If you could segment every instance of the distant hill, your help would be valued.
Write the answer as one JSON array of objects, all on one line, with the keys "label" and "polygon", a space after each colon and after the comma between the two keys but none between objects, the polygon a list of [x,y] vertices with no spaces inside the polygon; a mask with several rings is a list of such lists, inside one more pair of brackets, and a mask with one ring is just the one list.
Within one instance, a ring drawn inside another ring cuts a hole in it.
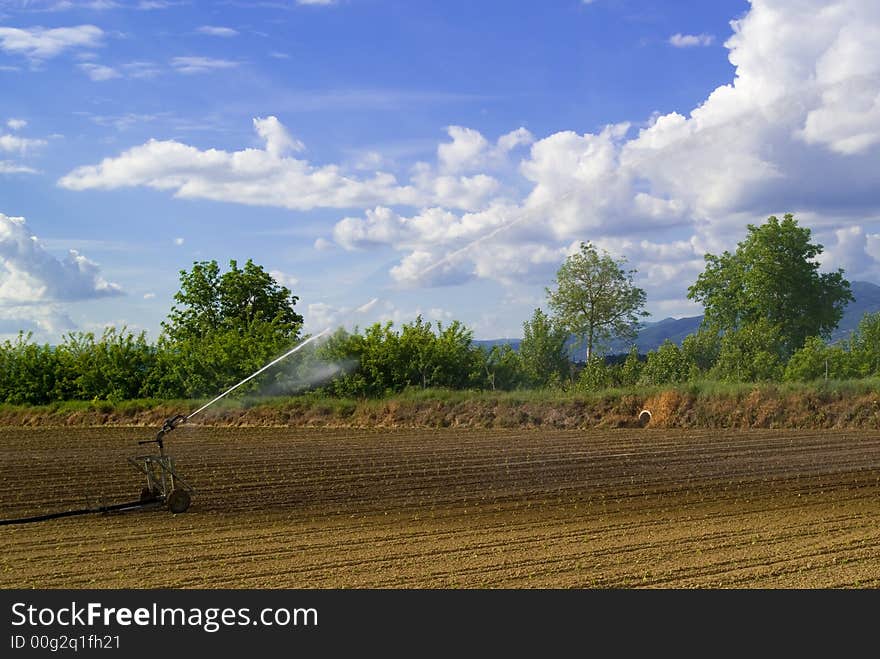
[{"label": "distant hill", "polygon": [[[680,345],[684,338],[698,329],[704,316],[677,318],[669,318],[646,324],[639,334],[635,342],[640,352],[645,353],[658,347],[668,339]],[[831,338],[832,341],[848,338],[851,332],[855,330],[865,313],[874,313],[880,311],[880,286],[869,282],[855,281],[850,283],[854,299],[846,308],[842,318]],[[522,339],[508,339],[477,340],[476,344],[488,348],[501,344],[509,344],[517,351]],[[616,341],[611,344],[610,354],[627,352],[632,344],[628,342]]]}]

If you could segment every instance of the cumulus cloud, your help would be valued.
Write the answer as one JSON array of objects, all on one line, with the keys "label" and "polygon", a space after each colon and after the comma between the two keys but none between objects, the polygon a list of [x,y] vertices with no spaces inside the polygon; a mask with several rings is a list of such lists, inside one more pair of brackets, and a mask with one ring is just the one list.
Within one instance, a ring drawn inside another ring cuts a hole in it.
[{"label": "cumulus cloud", "polygon": [[480,132],[470,128],[459,126],[448,126],[447,131],[453,141],[438,145],[437,153],[440,169],[445,172],[458,172],[489,168],[505,159],[509,152],[518,146],[531,144],[535,139],[528,130],[522,127],[500,137],[495,145],[491,145]]},{"label": "cumulus cloud", "polygon": [[299,279],[294,276],[279,270],[271,270],[269,273],[274,280],[283,286],[292,289],[299,283]]},{"label": "cumulus cloud", "polygon": [[[683,299],[686,285],[702,268],[702,254],[732,247],[741,236],[747,222],[759,222],[772,213],[794,212],[806,224],[845,226],[836,236],[837,252],[852,261],[853,272],[872,273],[872,231],[860,224],[880,218],[880,171],[876,166],[880,152],[880,5],[866,0],[840,0],[831,3],[817,0],[754,0],[748,13],[732,23],[734,34],[725,44],[736,73],[732,82],[719,87],[689,113],[657,114],[641,125],[613,124],[593,133],[562,131],[537,140],[522,136],[531,149],[518,171],[531,187],[518,204],[500,211],[492,201],[482,213],[457,213],[445,208],[429,208],[403,216],[382,206],[339,221],[333,229],[334,242],[347,250],[389,245],[406,253],[389,273],[396,281],[435,285],[481,277],[504,281],[530,281],[572,241],[588,240],[607,245],[614,254],[629,256],[652,294]],[[440,171],[475,171],[488,165],[491,143],[475,130],[450,126],[451,142],[438,147]],[[691,236],[665,245],[664,235]]]},{"label": "cumulus cloud", "polygon": [[27,121],[23,119],[12,118],[7,121],[7,125],[10,129],[15,131],[23,129],[27,126]]},{"label": "cumulus cloud", "polygon": [[72,190],[111,189],[130,186],[142,186],[172,191],[179,197],[208,199],[263,206],[274,206],[300,210],[316,208],[360,208],[378,204],[414,206],[432,204],[468,209],[479,207],[499,186],[493,177],[483,174],[471,176],[437,174],[428,164],[420,163],[414,167],[409,185],[400,185],[393,174],[378,172],[368,178],[348,177],[338,165],[317,166],[288,154],[304,148],[275,117],[254,119],[254,129],[265,144],[264,148],[230,152],[214,149],[202,150],[173,140],[165,141],[152,140],[96,165],[79,167],[61,179],[60,185]]},{"label": "cumulus cloud", "polygon": [[276,117],[271,116],[264,118],[256,118],[253,122],[256,133],[266,142],[266,151],[270,154],[279,158],[291,152],[299,152],[304,150],[305,146],[300,140],[293,138],[287,130]]},{"label": "cumulus cloud", "polygon": [[6,134],[0,134],[0,151],[15,153],[23,155],[36,148],[44,146],[46,144],[45,140],[25,138],[16,135]]},{"label": "cumulus cloud", "polygon": [[714,43],[715,37],[712,35],[703,33],[695,35],[676,33],[669,38],[669,43],[676,48],[684,48],[704,46],[708,46]]},{"label": "cumulus cloud", "polygon": [[81,25],[71,27],[53,28],[49,29],[41,27],[22,28],[0,27],[0,50],[12,55],[20,55],[34,61],[39,61],[52,58],[68,50],[97,48],[102,45],[103,32],[99,27],[92,25]]},{"label": "cumulus cloud", "polygon": [[57,336],[65,332],[76,329],[76,325],[70,317],[58,304],[2,305],[2,319],[0,319],[0,335],[6,335],[6,338],[12,338],[21,331],[32,332],[46,336]]},{"label": "cumulus cloud", "polygon": [[[60,181],[69,189],[112,188],[135,185],[170,191],[179,196],[306,210],[317,207],[356,209],[340,218],[329,237],[341,249],[395,248],[401,256],[388,273],[398,284],[449,285],[481,277],[504,282],[534,282],[550,273],[571,246],[583,239],[606,245],[617,256],[627,256],[649,284],[649,294],[683,298],[705,252],[731,248],[744,234],[745,224],[789,211],[826,236],[834,258],[852,260],[854,271],[872,273],[880,209],[880,4],[875,0],[752,0],[749,11],[731,23],[733,35],[724,43],[735,75],[688,112],[659,112],[641,122],[612,124],[590,132],[563,131],[537,138],[522,127],[497,138],[464,126],[450,126],[433,163],[416,163],[404,184],[388,172],[356,178],[335,165],[318,166],[292,156],[300,147],[277,120],[254,122],[265,148],[238,151],[202,150],[174,141],[152,141],[95,165],[77,168]],[[678,35],[677,46],[706,44],[708,35]],[[315,245],[329,247],[327,238]]]},{"label": "cumulus cloud", "polygon": [[875,281],[880,280],[880,233],[869,233],[860,226],[850,226],[830,230],[822,239],[825,246],[825,251],[822,256],[822,266],[828,268],[844,268],[849,279],[854,280],[865,279]]},{"label": "cumulus cloud", "polygon": [[118,285],[104,279],[97,264],[75,250],[70,250],[64,259],[59,260],[45,250],[35,236],[31,234],[24,218],[6,216],[0,212],[0,304],[7,306],[20,306],[33,303],[66,302],[121,295],[122,291]]}]

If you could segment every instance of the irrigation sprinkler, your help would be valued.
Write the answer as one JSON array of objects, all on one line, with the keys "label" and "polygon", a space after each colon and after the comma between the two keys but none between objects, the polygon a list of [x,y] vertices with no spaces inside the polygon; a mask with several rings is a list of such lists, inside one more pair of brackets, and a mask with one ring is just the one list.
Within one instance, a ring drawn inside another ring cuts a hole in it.
[{"label": "irrigation sprinkler", "polygon": [[153,454],[129,457],[128,462],[146,477],[146,486],[142,489],[140,500],[144,505],[156,502],[160,503],[176,514],[185,512],[189,508],[194,490],[176,471],[174,459],[164,451],[164,436],[188,419],[182,414],[166,420],[154,439],[139,441],[139,445],[156,443],[158,447],[158,455]]}]

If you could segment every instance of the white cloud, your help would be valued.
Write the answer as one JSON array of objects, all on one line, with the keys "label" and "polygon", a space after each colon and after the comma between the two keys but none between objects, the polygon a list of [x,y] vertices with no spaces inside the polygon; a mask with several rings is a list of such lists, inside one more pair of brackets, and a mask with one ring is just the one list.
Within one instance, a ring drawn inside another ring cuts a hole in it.
[{"label": "white cloud", "polygon": [[38,171],[30,167],[13,162],[12,161],[0,160],[0,174],[14,174],[21,173],[34,174]]},{"label": "white cloud", "polygon": [[0,134],[0,151],[16,153],[24,155],[35,149],[46,145],[46,141],[41,139],[22,138],[16,135],[6,134]]},{"label": "white cloud", "polygon": [[103,32],[99,27],[92,25],[81,25],[79,26],[47,29],[42,27],[20,28],[0,27],[0,49],[10,54],[21,55],[33,61],[45,60],[56,56],[68,50],[97,48],[102,45]]},{"label": "white cloud", "polygon": [[713,35],[703,33],[695,35],[676,33],[669,38],[669,43],[677,48],[702,47],[712,45],[715,39]]},{"label": "white cloud", "polygon": [[148,292],[143,295],[143,299],[147,300],[156,298],[156,294],[152,292]]},{"label": "white cloud", "polygon": [[273,116],[263,118],[258,118],[254,119],[253,123],[256,133],[266,142],[266,152],[274,156],[279,158],[291,152],[300,152],[305,149],[305,145],[299,140],[293,138],[277,118]]},{"label": "white cloud", "polygon": [[137,10],[151,10],[162,9],[187,4],[185,1],[173,2],[166,0],[141,0],[137,2],[125,2],[114,0],[21,0],[17,9],[35,12],[59,12],[73,10],[103,11],[132,9]]},{"label": "white cloud", "polygon": [[292,290],[299,283],[299,279],[294,276],[279,270],[272,270],[268,273],[276,282]]},{"label": "white cloud", "polygon": [[488,147],[488,142],[478,131],[460,126],[450,126],[447,130],[453,142],[441,144],[438,148],[438,158],[441,168],[446,171],[454,172],[473,167],[478,164],[482,156]]},{"label": "white cloud", "polygon": [[12,118],[7,121],[7,126],[12,130],[21,130],[27,126],[27,121],[23,119]]},{"label": "white cloud", "polygon": [[828,237],[830,241],[822,235],[822,242],[826,247],[825,251],[822,256],[822,266],[829,269],[844,268],[848,279],[876,281],[880,280],[880,234],[872,234],[867,232],[860,226],[849,226],[833,230]]},{"label": "white cloud", "polygon": [[139,0],[137,7],[140,10],[157,10],[185,4],[184,2],[172,2],[165,0]]},{"label": "white cloud", "polygon": [[506,159],[510,151],[519,146],[531,144],[535,139],[528,130],[522,127],[501,136],[495,145],[491,145],[481,133],[473,129],[460,126],[450,126],[446,129],[453,142],[442,143],[438,146],[437,155],[440,170],[446,173],[457,173],[497,167]]},{"label": "white cloud", "polygon": [[198,56],[187,56],[183,57],[176,57],[171,60],[171,65],[176,72],[189,75],[207,73],[234,68],[238,66],[238,62],[222,59]]},{"label": "white cloud", "polygon": [[[317,207],[356,209],[335,224],[332,241],[342,249],[394,248],[401,257],[388,273],[395,282],[446,286],[482,277],[507,283],[534,282],[547,275],[577,240],[591,240],[629,258],[657,305],[668,309],[673,298],[682,299],[704,252],[732,248],[743,235],[746,222],[759,223],[769,215],[793,211],[802,223],[829,234],[828,248],[839,261],[851,260],[854,271],[870,272],[880,223],[880,5],[873,0],[753,0],[747,14],[732,23],[733,34],[724,44],[736,73],[689,112],[659,112],[642,123],[617,123],[592,132],[562,131],[536,139],[523,127],[493,140],[470,127],[450,126],[433,163],[416,163],[405,183],[385,172],[366,178],[346,175],[338,165],[317,166],[289,155],[294,150],[280,121],[254,125],[266,147],[232,152],[197,148],[174,141],[152,141],[95,165],[77,168],[60,181],[68,189],[111,188],[135,185],[170,191],[179,196],[306,210]],[[329,248],[328,240],[320,239],[315,247]],[[378,152],[371,162],[386,162]]]},{"label": "white cloud", "polygon": [[[401,284],[441,285],[481,277],[506,282],[535,280],[571,241],[588,240],[617,247],[619,256],[629,256],[653,298],[683,300],[687,286],[702,268],[702,253],[731,248],[744,232],[744,226],[790,210],[810,227],[833,221],[848,228],[836,238],[855,272],[872,272],[873,262],[863,260],[876,234],[862,223],[880,220],[880,171],[877,167],[880,149],[880,4],[863,0],[818,1],[754,0],[750,12],[733,24],[734,34],[726,44],[737,73],[731,84],[720,86],[688,114],[658,114],[636,130],[629,124],[610,125],[595,133],[559,132],[533,142],[529,156],[520,165],[520,174],[532,187],[517,205],[491,203],[479,213],[456,213],[443,208],[428,208],[405,216],[382,207],[338,221],[333,232],[334,241],[346,250],[388,245],[405,253],[389,275]],[[452,142],[438,148],[438,161],[443,172],[489,167],[490,143],[476,131],[456,126],[449,131]],[[664,235],[680,236],[664,244]]]},{"label": "white cloud", "polygon": [[31,233],[24,219],[20,217],[10,217],[0,213],[0,304],[19,306],[34,303],[65,302],[119,295],[123,292],[118,285],[103,278],[98,265],[75,250],[70,250],[63,260],[57,259],[44,249],[38,240]]},{"label": "white cloud", "polygon": [[173,242],[176,246],[180,246],[184,245],[185,241],[185,239],[181,237],[176,237]]},{"label": "white cloud", "polygon": [[197,28],[197,32],[206,35],[227,38],[238,36],[239,32],[233,28],[218,26],[203,25]]},{"label": "white cloud", "polygon": [[2,305],[2,319],[0,319],[0,335],[4,335],[8,338],[13,338],[19,331],[33,332],[40,338],[57,337],[65,332],[76,329],[76,325],[66,312],[58,304],[46,304],[10,305]]},{"label": "white cloud", "polygon": [[413,168],[410,185],[400,185],[394,175],[378,172],[366,179],[347,176],[337,165],[314,166],[307,161],[288,156],[286,152],[301,150],[303,145],[291,136],[275,117],[254,119],[254,128],[265,144],[265,148],[230,152],[214,149],[203,150],[175,141],[152,140],[93,166],[79,167],[61,179],[60,185],[69,189],[112,189],[130,186],[145,186],[160,190],[171,190],[179,197],[208,199],[262,206],[274,206],[300,210],[316,208],[360,208],[378,204],[415,206],[433,204],[467,209],[480,207],[498,188],[498,181],[484,173],[473,176],[438,175],[424,162]]},{"label": "white cloud", "polygon": [[87,62],[78,64],[79,68],[85,72],[89,76],[91,80],[101,82],[121,77],[121,74],[114,68],[108,66]]}]

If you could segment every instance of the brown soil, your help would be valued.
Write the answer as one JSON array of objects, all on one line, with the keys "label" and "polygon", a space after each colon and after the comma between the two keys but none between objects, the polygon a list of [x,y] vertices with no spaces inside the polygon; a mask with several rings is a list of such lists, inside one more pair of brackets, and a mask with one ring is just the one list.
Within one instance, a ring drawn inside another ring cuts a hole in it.
[{"label": "brown soil", "polygon": [[[186,587],[877,587],[880,575],[880,432],[619,430],[613,431],[456,430],[384,431],[200,428],[183,426],[168,441],[181,471],[197,490],[189,512],[176,516],[162,510],[69,518],[33,524],[0,527],[0,587]],[[7,518],[136,499],[142,485],[124,457],[138,451],[135,440],[150,437],[143,430],[109,429],[7,429],[0,431],[0,516]]]}]

